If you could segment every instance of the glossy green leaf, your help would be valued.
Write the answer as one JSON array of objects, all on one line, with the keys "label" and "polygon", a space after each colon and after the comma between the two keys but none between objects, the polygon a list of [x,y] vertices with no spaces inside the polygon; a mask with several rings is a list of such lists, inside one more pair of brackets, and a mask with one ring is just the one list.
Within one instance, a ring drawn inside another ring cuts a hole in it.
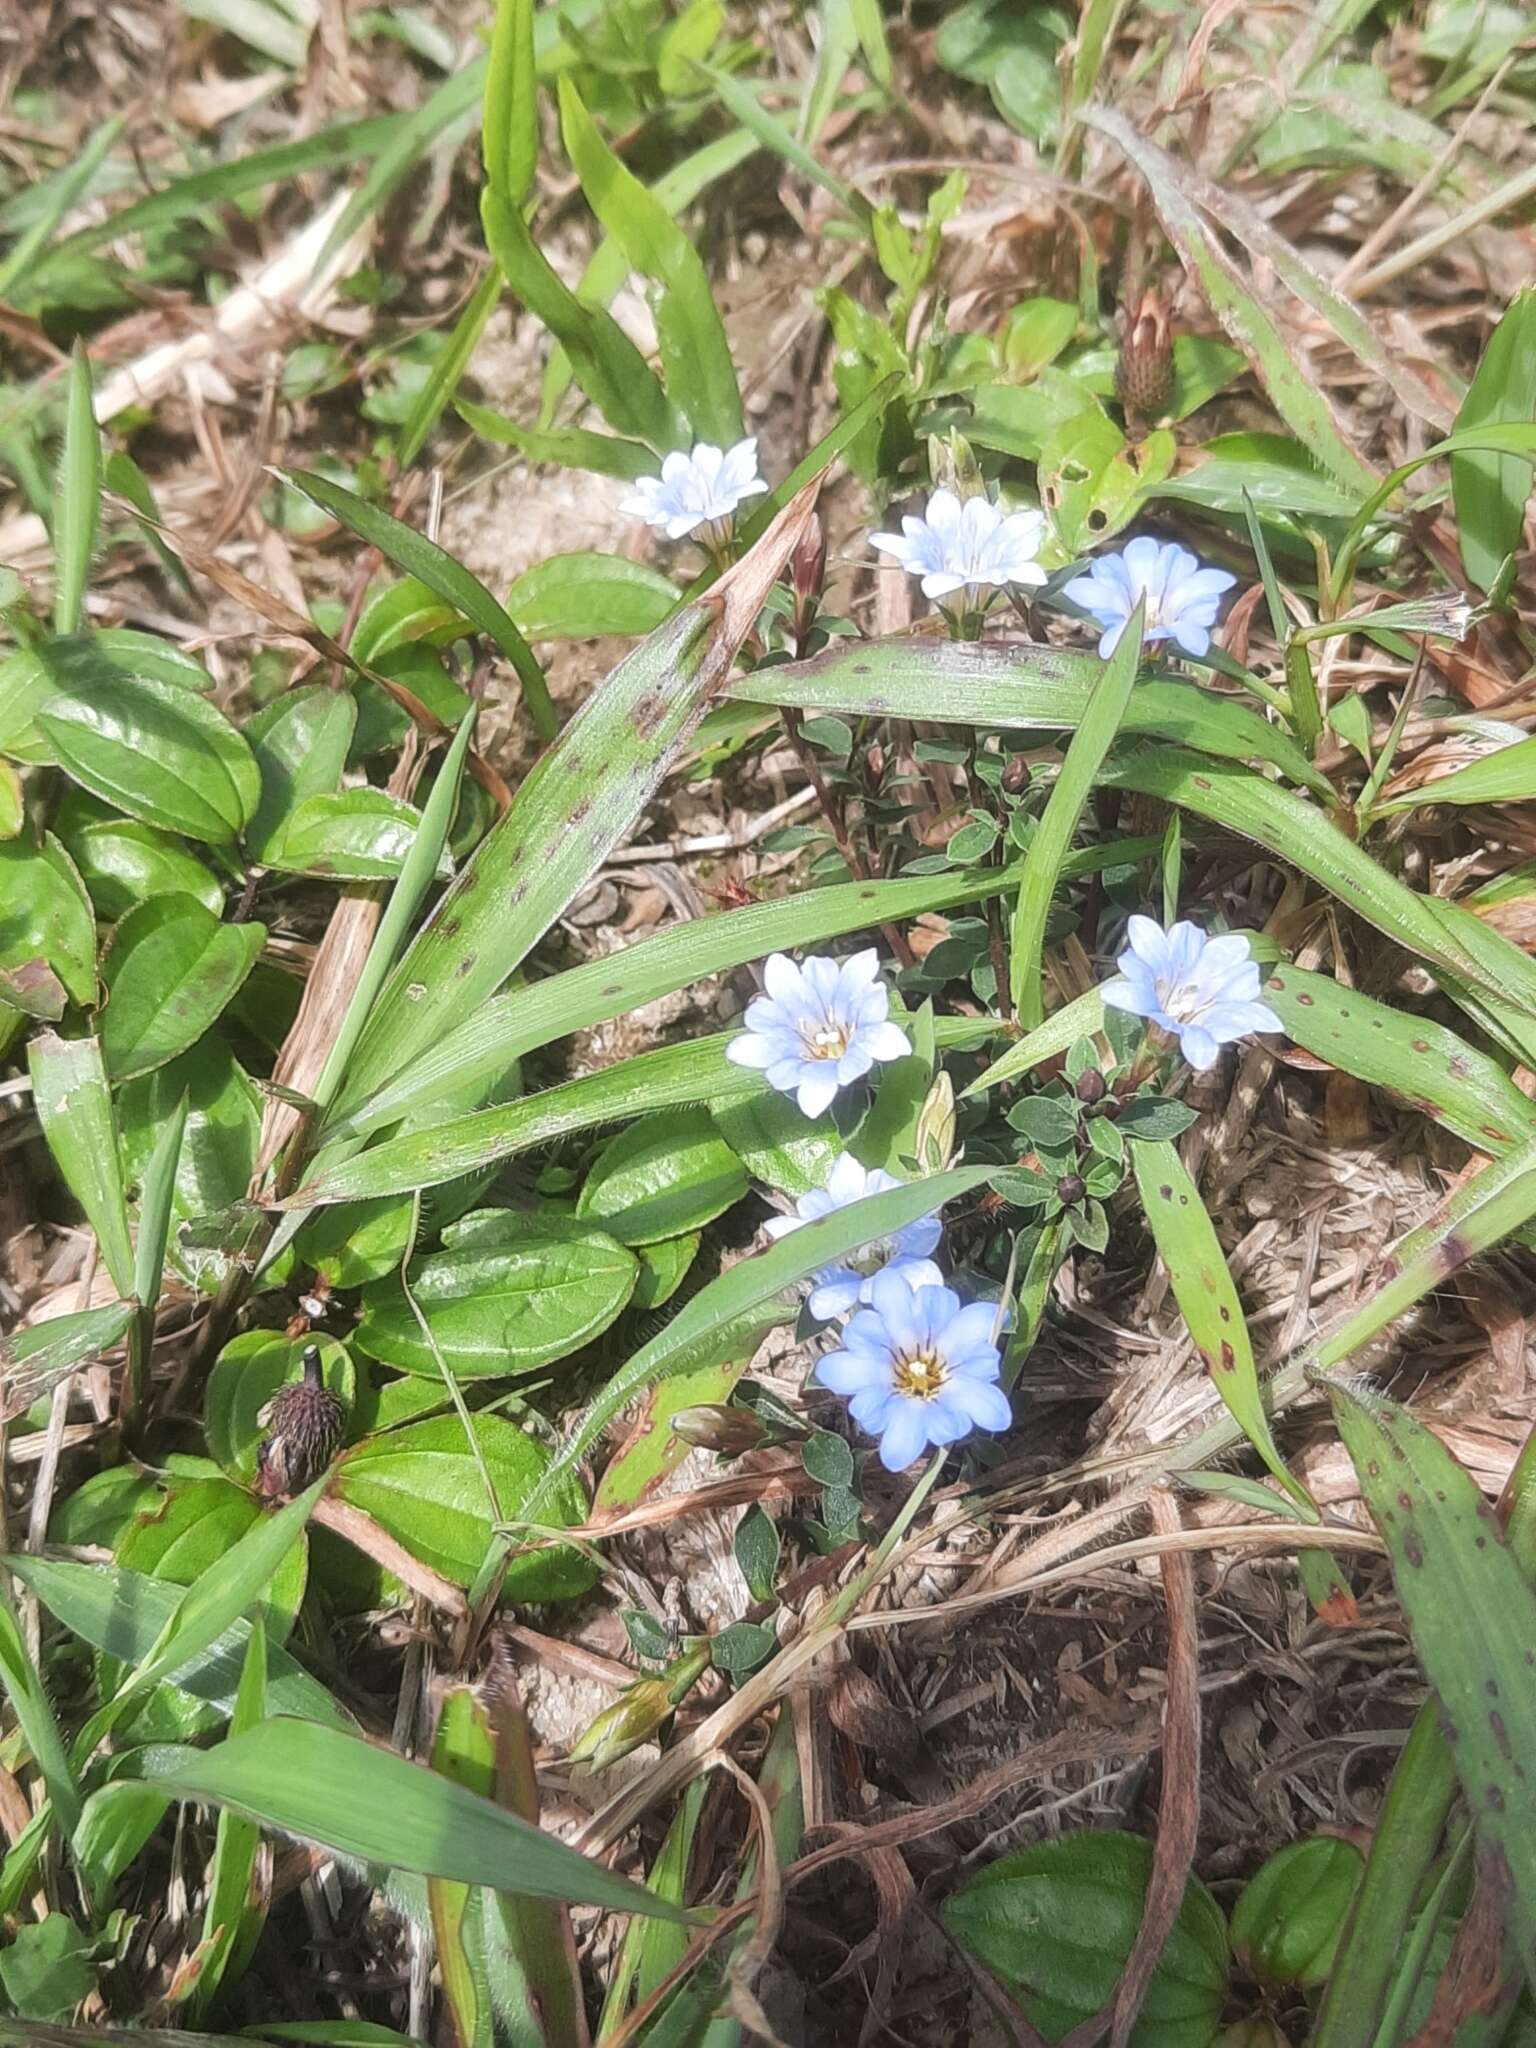
[{"label": "glossy green leaf", "polygon": [[128,1080],[162,1066],[191,1047],[220,1016],[250,972],[266,940],[266,928],[258,923],[225,924],[190,896],[174,895],[153,898],[121,919],[102,971],[107,996],[102,1016],[102,1047],[113,1080]]},{"label": "glossy green leaf", "polygon": [[[188,1102],[188,1124],[176,1172],[173,1212],[184,1220],[210,1216],[243,1199],[254,1170],[260,1118],[259,1093],[216,1032],[170,1063],[119,1088],[116,1099],[123,1169],[131,1181],[143,1177],[164,1122],[184,1094]],[[186,1271],[201,1271],[208,1286],[216,1285],[224,1263],[217,1257],[180,1253],[173,1237],[172,1254]]]},{"label": "glossy green leaf", "polygon": [[96,1038],[64,1039],[49,1031],[34,1036],[27,1047],[34,1103],[48,1146],[73,1196],[79,1201],[97,1238],[104,1264],[119,1295],[127,1299],[133,1295],[134,1265],[115,1122],[99,1042]]},{"label": "glossy green leaf", "polygon": [[507,606],[530,641],[591,638],[608,634],[641,635],[661,625],[675,607],[680,593],[660,572],[621,556],[596,553],[554,554],[520,574],[508,592]]},{"label": "glossy green leaf", "polygon": [[747,1192],[747,1178],[739,1160],[717,1134],[706,1110],[698,1110],[639,1119],[607,1146],[587,1176],[577,1203],[576,1216],[599,1226],[622,1244],[635,1245],[698,1228],[721,1214]]},{"label": "glossy green leaf", "polygon": [[257,760],[262,794],[244,834],[253,858],[265,862],[268,849],[298,807],[309,797],[337,790],[357,721],[357,702],[351,693],[316,684],[285,691],[248,721],[244,731]]},{"label": "glossy green leaf", "polygon": [[1118,643],[1096,681],[1029,845],[1011,923],[1009,943],[1013,1002],[1020,1023],[1028,1030],[1043,1021],[1043,958],[1047,918],[1065,856],[1105,758],[1126,714],[1140,661],[1145,617],[1144,598],[1122,631]]},{"label": "glossy green leaf", "polygon": [[[497,1229],[415,1262],[410,1287],[443,1357],[458,1378],[496,1377],[530,1370],[568,1355],[609,1325],[632,1294],[639,1271],[635,1257],[598,1227],[551,1215],[519,1216],[510,1210],[497,1217]],[[364,1289],[362,1319],[354,1338],[360,1351],[402,1370],[436,1376],[440,1367],[397,1278]]]},{"label": "glossy green leaf", "polygon": [[[1526,508],[1532,485],[1531,465],[1518,457],[1468,450],[1451,457],[1452,489],[1462,561],[1472,582],[1485,592],[1491,588],[1506,558],[1521,546]],[[1528,286],[1514,293],[1487,346],[1454,422],[1458,432],[1494,423],[1536,421],[1536,289]]]},{"label": "glossy green leaf", "polygon": [[563,140],[590,207],[624,250],[634,268],[661,287],[654,307],[667,392],[689,417],[696,438],[727,448],[743,436],[742,409],[730,349],[702,259],[671,214],[608,148],[583,105],[570,73],[561,73],[558,83]]},{"label": "glossy green leaf", "polygon": [[[180,1588],[135,1570],[17,1554],[6,1566],[70,1632],[124,1665],[139,1664],[162,1633],[183,1596]],[[229,1714],[237,1694],[251,1624],[241,1618],[175,1675],[177,1688]],[[273,1713],[294,1714],[340,1726],[350,1725],[350,1718],[324,1689],[283,1650],[269,1642],[267,1654],[269,1705]]]},{"label": "glossy green leaf", "polygon": [[504,656],[518,676],[536,733],[546,742],[554,736],[558,723],[542,670],[513,620],[481,582],[435,542],[328,478],[310,471],[284,472],[288,483],[407,573],[436,592],[486,635]]},{"label": "glossy green leaf", "polygon": [[697,723],[708,697],[722,682],[812,508],[798,501],[769,534],[713,587],[707,600],[688,606],[632,652],[585,703],[523,781],[512,804],[453,883],[382,989],[349,1067],[343,1110],[408,1065],[505,981],[639,817]]},{"label": "glossy green leaf", "polygon": [[211,1751],[197,1753],[161,1782],[179,1797],[231,1809],[265,1825],[316,1842],[360,1861],[525,1895],[594,1905],[605,1910],[684,1918],[680,1910],[486,1800],[379,1745],[330,1729],[276,1717]]},{"label": "glossy green leaf", "polygon": [[99,642],[79,636],[54,639],[39,651],[54,690],[36,718],[61,764],[91,793],[149,824],[214,844],[234,839],[254,809],[260,794],[259,774],[248,744],[215,706],[193,692],[146,672],[131,673],[112,659]]},{"label": "glossy green leaf", "polygon": [[111,922],[153,897],[174,894],[191,896],[217,917],[224,907],[224,891],[216,876],[169,833],[112,812],[76,791],[62,805],[56,822],[59,838],[78,872],[98,916]]},{"label": "glossy green leaf", "polygon": [[[310,797],[301,802],[268,844],[263,856],[266,865],[279,870],[350,881],[392,879],[399,876],[416,836],[421,816],[411,805],[381,789],[357,787]],[[450,870],[446,857],[439,864],[439,875],[445,878]]]},{"label": "glossy green leaf", "polygon": [[205,1399],[205,1430],[209,1454],[237,1481],[248,1485],[256,1476],[258,1448],[266,1432],[263,1412],[282,1387],[302,1380],[304,1356],[312,1341],[320,1352],[322,1384],[350,1410],[356,1399],[356,1374],[347,1348],[334,1338],[290,1339],[278,1331],[250,1330],[233,1337],[221,1350],[208,1377]]},{"label": "glossy green leaf", "polygon": [[[49,834],[38,847],[21,838],[0,841],[0,970],[19,970],[38,960],[47,964],[72,1002],[86,1006],[96,998],[96,935],[92,908],[81,877],[61,842]],[[0,1002],[0,1032],[7,1011]]]},{"label": "glossy green leaf", "polygon": [[[374,1437],[347,1454],[337,1469],[335,1496],[365,1511],[419,1559],[460,1586],[469,1587],[486,1557],[494,1526],[480,1465],[489,1473],[502,1521],[517,1523],[552,1462],[547,1447],[499,1417],[482,1414],[471,1417],[479,1458],[470,1449],[457,1414],[414,1422]],[[593,1565],[573,1548],[559,1546],[514,1558],[505,1579],[504,1596],[519,1602],[573,1598],[588,1590],[597,1576]],[[586,1499],[578,1484],[567,1478],[540,1504],[540,1526],[563,1528],[585,1519]]]},{"label": "glossy green leaf", "polygon": [[55,500],[52,537],[55,556],[54,630],[61,634],[74,634],[79,628],[100,514],[102,456],[100,438],[94,415],[90,360],[82,340],[75,343],[66,384],[65,433]]}]

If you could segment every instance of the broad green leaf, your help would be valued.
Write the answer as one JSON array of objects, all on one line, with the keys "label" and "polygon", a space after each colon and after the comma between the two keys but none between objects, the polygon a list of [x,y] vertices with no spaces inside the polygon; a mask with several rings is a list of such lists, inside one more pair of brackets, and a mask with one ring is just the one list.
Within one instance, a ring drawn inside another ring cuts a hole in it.
[{"label": "broad green leaf", "polygon": [[[1103,664],[1091,653],[1040,645],[1009,649],[907,638],[842,642],[804,663],[763,667],[733,682],[729,693],[733,701],[795,707],[811,718],[827,713],[900,717],[1013,730],[1074,730],[1080,725]],[[1292,740],[1242,703],[1181,683],[1143,679],[1130,694],[1120,730],[1243,762],[1268,762],[1289,778],[1331,798],[1331,789]]]},{"label": "broad green leaf", "polygon": [[11,2009],[33,2021],[65,2020],[99,1990],[93,1960],[98,1945],[91,1935],[63,1913],[49,1912],[41,1921],[22,1924],[0,1955],[0,1984]]},{"label": "broad green leaf", "polygon": [[[164,1123],[184,1094],[188,1101],[188,1125],[177,1168],[173,1206],[175,1216],[188,1221],[212,1215],[243,1199],[254,1171],[260,1120],[260,1096],[217,1032],[211,1034],[167,1065],[120,1087],[116,1101],[124,1173],[132,1181],[143,1177]],[[201,1268],[206,1284],[216,1285],[224,1264],[219,1257],[180,1251],[173,1240],[172,1255],[184,1269]]]},{"label": "broad green leaf", "polygon": [[224,1011],[256,962],[266,939],[266,927],[257,923],[225,924],[189,895],[155,897],[122,918],[102,970],[107,997],[102,1014],[102,1047],[113,1081],[127,1080],[161,1067],[195,1044]]},{"label": "broad green leaf", "polygon": [[[7,1569],[24,1582],[65,1628],[105,1654],[129,1666],[140,1663],[169,1622],[183,1596],[180,1588],[142,1573],[122,1568],[17,1554],[7,1559]],[[251,1624],[241,1618],[176,1676],[176,1687],[229,1713],[237,1694]],[[267,1654],[270,1711],[298,1715],[341,1727],[351,1720],[326,1691],[283,1650],[269,1643]]]},{"label": "broad green leaf", "polygon": [[[1520,458],[1467,450],[1451,457],[1452,490],[1462,562],[1471,581],[1486,592],[1491,588],[1506,558],[1520,548],[1532,482],[1531,466]],[[1536,422],[1536,289],[1528,286],[1515,293],[1489,341],[1454,423],[1458,433],[1496,422]]]},{"label": "broad green leaf", "polygon": [[49,1031],[34,1036],[27,1047],[34,1103],[49,1148],[71,1193],[80,1203],[98,1241],[105,1266],[119,1295],[128,1299],[134,1292],[134,1267],[116,1128],[99,1041],[95,1038],[64,1039]]},{"label": "broad green leaf", "polygon": [[747,1192],[747,1177],[735,1154],[716,1133],[707,1111],[702,1109],[639,1119],[607,1146],[587,1176],[576,1206],[576,1216],[600,1227],[622,1244],[637,1245],[698,1228],[721,1214]]},{"label": "broad green leaf", "polygon": [[[398,672],[391,658],[419,649],[422,642],[434,649],[474,632],[471,622],[415,576],[404,576],[375,587],[363,608],[348,648],[358,663],[375,667],[389,663],[392,678]],[[360,745],[370,751],[366,729],[354,736],[348,758],[355,756]],[[359,691],[359,727],[363,724],[361,713],[362,693],[374,687],[365,680]],[[397,679],[413,684],[409,670]]]},{"label": "broad green leaf", "polygon": [[655,307],[661,358],[669,395],[687,414],[697,439],[727,448],[743,436],[743,416],[730,349],[702,259],[668,210],[630,173],[604,142],[586,110],[569,73],[560,74],[558,85],[563,140],[590,207],[624,250],[634,268],[661,286]]},{"label": "broad green leaf", "polygon": [[350,692],[316,684],[285,691],[246,723],[245,733],[257,760],[262,794],[245,832],[246,843],[254,859],[265,862],[268,847],[304,799],[338,789],[357,719],[357,702]]},{"label": "broad green leaf", "polygon": [[190,895],[216,916],[224,909],[224,891],[217,878],[172,835],[112,812],[79,792],[72,792],[60,809],[56,823],[59,836],[81,878],[98,917],[111,922],[153,897],[174,894]]},{"label": "broad green leaf", "polygon": [[[620,952],[497,996],[419,1055],[410,1068],[357,1104],[351,1115],[338,1117],[339,1128],[366,1132],[416,1115],[462,1090],[493,1083],[520,1056],[569,1033],[607,1020],[695,982],[776,951],[810,947],[831,938],[955,906],[1016,887],[1019,870],[979,869],[899,881],[836,884],[670,926]],[[1158,841],[1124,841],[1113,852],[1129,864],[1156,850]],[[1062,872],[1084,872],[1104,863],[1101,851],[1069,854]]]},{"label": "broad green leaf", "polygon": [[[615,1319],[633,1292],[639,1272],[636,1258],[596,1224],[580,1224],[558,1216],[497,1211],[495,1228],[413,1263],[410,1287],[440,1353],[457,1378],[499,1377],[549,1364],[580,1348]],[[362,1353],[402,1370],[437,1377],[438,1360],[398,1280],[395,1276],[363,1290],[363,1316],[353,1339]]]},{"label": "broad green leaf", "polygon": [[[413,1422],[368,1440],[341,1460],[334,1489],[337,1497],[365,1511],[423,1562],[461,1586],[470,1587],[485,1558],[495,1529],[482,1471],[489,1474],[502,1522],[517,1524],[552,1462],[547,1447],[497,1416],[480,1414],[471,1417],[478,1457],[471,1450],[457,1414]],[[507,1569],[504,1596],[520,1602],[577,1598],[594,1584],[596,1568],[574,1548],[560,1546],[521,1555]],[[579,1485],[569,1478],[556,1487],[539,1511],[540,1525],[557,1529],[583,1521],[587,1502]]]},{"label": "broad green leaf", "polygon": [[1274,1441],[1243,1311],[1212,1222],[1195,1184],[1172,1142],[1143,1140],[1130,1145],[1132,1163],[1145,1213],[1191,1338],[1210,1375],[1214,1387],[1276,1479],[1313,1521],[1320,1519],[1304,1488],[1292,1477]]},{"label": "broad green leaf", "polygon": [[1135,684],[1141,653],[1146,607],[1144,598],[1126,625],[1087,702],[1028,849],[1010,929],[1010,970],[1013,1000],[1020,1023],[1028,1030],[1043,1021],[1043,957],[1047,918],[1065,856],[1106,755],[1122,723]]},{"label": "broad green leaf", "polygon": [[191,691],[142,670],[133,673],[116,662],[98,641],[74,635],[45,642],[39,652],[54,689],[36,719],[60,762],[89,792],[149,824],[205,842],[225,843],[239,834],[261,794],[259,775],[248,744],[216,707]]},{"label": "broad green leaf", "polygon": [[1199,284],[1230,339],[1247,353],[1276,411],[1331,473],[1363,495],[1377,484],[1377,474],[1354,447],[1326,393],[1298,349],[1291,344],[1218,239],[1211,233],[1177,180],[1175,165],[1116,109],[1096,106],[1080,109],[1079,118],[1110,138],[1133,164],[1145,182],[1171,242]]},{"label": "broad green leaf", "polygon": [[4,1581],[0,1579],[0,1679],[17,1724],[45,1786],[55,1815],[66,1834],[72,1833],[81,1815],[80,1789],[54,1716],[44,1679],[29,1655],[17,1612]]},{"label": "broad green leaf", "polygon": [[447,891],[381,991],[350,1063],[341,1109],[351,1105],[416,1058],[504,982],[637,820],[698,722],[709,696],[718,689],[812,510],[814,486],[785,511],[759,544],[715,584],[706,600],[688,606],[631,653],[585,703],[522,783],[512,804]]},{"label": "broad green leaf", "polygon": [[508,592],[507,605],[529,640],[591,638],[609,634],[641,635],[657,629],[676,607],[679,594],[674,585],[657,571],[621,556],[588,552],[552,555],[519,575]]},{"label": "broad green leaf", "polygon": [[106,1782],[90,1794],[72,1834],[71,1848],[86,1891],[100,1903],[109,1899],[117,1883],[144,1848],[165,1815],[170,1799],[153,1785],[135,1777],[127,1776]]},{"label": "broad green leaf", "polygon": [[[421,815],[406,801],[374,787],[355,787],[308,797],[298,805],[263,851],[264,864],[274,869],[345,881],[392,879],[399,875],[414,843]],[[438,874],[444,879],[451,870],[446,855],[439,861]]]},{"label": "broad green leaf", "polygon": [[1508,1878],[1507,1929],[1528,1976],[1536,1969],[1536,1806],[1523,1760],[1536,1754],[1536,1698],[1529,1683],[1529,1645],[1536,1640],[1536,1597],[1473,1479],[1440,1441],[1403,1407],[1329,1383],[1326,1388],[1341,1437],[1356,1468],[1364,1497],[1391,1556],[1394,1578],[1421,1662],[1440,1703],[1451,1752],[1477,1838]]},{"label": "broad green leaf", "polygon": [[[96,937],[92,907],[80,874],[59,840],[49,834],[38,847],[21,838],[0,841],[0,970],[19,970],[38,960],[46,963],[72,1002],[86,1007],[96,998]],[[0,1001],[0,1041],[8,1008]]]},{"label": "broad green leaf", "polygon": [[67,378],[65,433],[55,500],[52,537],[55,556],[54,630],[61,635],[78,632],[100,516],[102,456],[100,438],[94,415],[90,361],[83,341],[76,341]]},{"label": "broad green leaf", "polygon": [[1536,798],[1536,739],[1524,739],[1481,756],[1462,767],[1396,797],[1376,801],[1371,807],[1373,815],[1379,816],[1439,804],[1520,803]]},{"label": "broad green leaf", "polygon": [[403,570],[434,591],[469,620],[496,645],[519,678],[535,731],[542,740],[552,740],[558,724],[541,667],[512,619],[482,583],[435,542],[330,479],[313,472],[283,472],[287,482]]},{"label": "broad green leaf", "polygon": [[179,1797],[234,1810],[264,1825],[316,1842],[360,1861],[515,1893],[681,1920],[687,1917],[677,1908],[495,1805],[385,1748],[353,1735],[283,1718],[274,1718],[210,1751],[197,1753],[160,1782]]},{"label": "broad green leaf", "polygon": [[205,1427],[208,1452],[234,1480],[247,1485],[256,1477],[258,1448],[266,1432],[263,1412],[282,1387],[303,1379],[303,1360],[312,1340],[320,1353],[322,1382],[350,1411],[356,1399],[356,1374],[347,1348],[334,1338],[292,1339],[275,1330],[249,1330],[234,1337],[223,1347],[208,1377],[205,1399]]}]

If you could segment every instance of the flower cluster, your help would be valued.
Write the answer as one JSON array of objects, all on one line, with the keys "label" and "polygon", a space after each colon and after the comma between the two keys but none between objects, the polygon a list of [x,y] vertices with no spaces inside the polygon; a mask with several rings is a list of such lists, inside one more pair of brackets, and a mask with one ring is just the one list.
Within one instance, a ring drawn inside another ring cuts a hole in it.
[{"label": "flower cluster", "polygon": [[[881,1270],[900,1274],[912,1288],[941,1285],[943,1275],[928,1255],[938,1246],[942,1229],[935,1215],[909,1224],[892,1238],[875,1241],[847,1265],[823,1268],[815,1273],[807,1307],[817,1320],[830,1321],[871,1300],[872,1277]],[[798,1198],[794,1215],[774,1218],[766,1226],[769,1235],[776,1239],[874,1194],[892,1191],[901,1184],[883,1169],[867,1169],[845,1152],[834,1161],[823,1188],[812,1190]]]}]

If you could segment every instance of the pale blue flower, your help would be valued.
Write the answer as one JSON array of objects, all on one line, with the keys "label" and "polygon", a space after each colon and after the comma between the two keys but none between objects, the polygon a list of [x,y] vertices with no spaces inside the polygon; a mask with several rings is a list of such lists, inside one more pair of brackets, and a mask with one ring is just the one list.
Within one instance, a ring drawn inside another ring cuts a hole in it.
[{"label": "pale blue flower", "polygon": [[745,1010],[745,1031],[727,1046],[727,1058],[738,1065],[763,1071],[770,1087],[794,1095],[804,1116],[820,1117],[841,1090],[867,1073],[875,1062],[901,1059],[912,1050],[904,1031],[888,1020],[889,992],[878,980],[878,955],[872,947],[844,961],[813,955],[799,967],[783,954],[770,955],[763,970],[766,994],[758,997]]},{"label": "pale blue flower", "polygon": [[941,488],[930,495],[925,516],[905,515],[902,520],[902,533],[871,534],[871,546],[894,557],[907,572],[921,578],[921,590],[932,600],[965,588],[972,592],[1009,585],[1039,586],[1048,580],[1037,558],[1044,532],[1043,515],[1032,510],[1006,515],[984,495],[971,496],[962,502],[954,492]]},{"label": "pale blue flower", "polygon": [[[936,1215],[916,1220],[888,1238],[880,1239],[865,1247],[849,1264],[818,1269],[807,1303],[812,1316],[824,1321],[839,1317],[862,1303],[869,1304],[873,1279],[880,1270],[899,1273],[913,1288],[942,1285],[942,1273],[929,1257],[941,1238],[941,1225]],[[871,1195],[888,1192],[902,1184],[884,1169],[869,1170],[845,1151],[836,1158],[823,1188],[812,1190],[798,1198],[795,1215],[772,1218],[765,1227],[770,1237],[778,1238]]]},{"label": "pale blue flower", "polygon": [[1071,579],[1064,587],[1063,596],[1089,614],[1102,629],[1097,652],[1107,659],[1143,595],[1147,602],[1144,640],[1147,644],[1170,640],[1186,654],[1202,658],[1208,651],[1221,599],[1237,582],[1233,575],[1218,569],[1202,567],[1195,555],[1174,543],[1159,543],[1147,535],[1132,539],[1121,552],[1096,558],[1088,574]]},{"label": "pale blue flower", "polygon": [[848,1400],[852,1417],[862,1430],[880,1438],[879,1457],[888,1471],[903,1471],[929,1446],[953,1444],[975,1428],[1000,1432],[1012,1423],[1011,1404],[999,1383],[1000,1355],[995,1336],[997,1305],[982,1301],[963,1306],[952,1288],[928,1285],[914,1290],[901,1274],[886,1269],[873,1278],[870,1307],[858,1310],[845,1329],[842,1347],[819,1358],[812,1378]]},{"label": "pale blue flower", "polygon": [[1193,1069],[1206,1070],[1215,1064],[1220,1047],[1254,1032],[1283,1031],[1282,1019],[1259,999],[1262,972],[1251,957],[1248,939],[1240,934],[1209,938],[1193,923],[1181,920],[1166,932],[1149,917],[1134,915],[1128,921],[1129,948],[1118,957],[1119,975],[1103,985],[1103,999],[1109,1006],[1144,1017],[1177,1038],[1183,1055]]},{"label": "pale blue flower", "polygon": [[728,521],[744,499],[765,492],[768,487],[757,473],[756,436],[749,436],[724,451],[712,444],[698,444],[688,454],[677,450],[665,456],[659,476],[636,479],[632,493],[620,502],[620,510],[637,516],[675,541],[685,537],[702,525]]}]

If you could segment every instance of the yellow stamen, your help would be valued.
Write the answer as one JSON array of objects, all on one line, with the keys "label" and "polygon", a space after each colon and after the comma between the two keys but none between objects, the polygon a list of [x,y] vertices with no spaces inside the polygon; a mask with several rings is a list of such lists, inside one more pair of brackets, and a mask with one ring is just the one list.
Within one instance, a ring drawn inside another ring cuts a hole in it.
[{"label": "yellow stamen", "polygon": [[822,1061],[839,1059],[847,1049],[848,1033],[836,1025],[824,1025],[817,1029],[809,1018],[801,1026],[802,1040],[809,1058]]},{"label": "yellow stamen", "polygon": [[932,1399],[945,1384],[948,1374],[943,1362],[931,1354],[920,1353],[914,1356],[901,1356],[894,1362],[893,1379],[896,1391],[905,1396],[925,1400]]}]

